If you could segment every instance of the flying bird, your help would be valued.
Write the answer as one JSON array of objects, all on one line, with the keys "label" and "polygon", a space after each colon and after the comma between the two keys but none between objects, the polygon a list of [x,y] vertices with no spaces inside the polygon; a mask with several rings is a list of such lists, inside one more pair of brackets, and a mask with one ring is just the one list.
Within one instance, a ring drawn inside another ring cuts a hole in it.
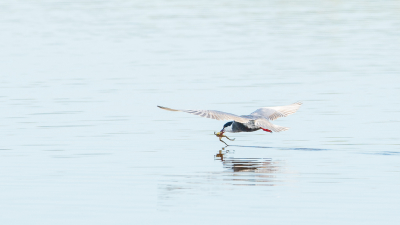
[{"label": "flying bird", "polygon": [[284,131],[289,129],[289,128],[272,124],[270,121],[273,121],[281,117],[285,117],[294,113],[299,109],[302,104],[301,102],[297,102],[290,105],[282,106],[268,107],[264,107],[260,108],[253,112],[249,115],[245,115],[239,116],[234,114],[213,110],[183,110],[167,108],[167,107],[158,106],[159,108],[170,111],[179,111],[184,112],[203,117],[208,118],[219,120],[230,120],[230,122],[225,123],[221,131],[217,133],[213,133],[218,137],[220,141],[227,145],[222,139],[224,137],[232,141],[235,139],[230,139],[223,134],[226,132],[234,133],[243,132],[251,132],[261,130],[271,133]]}]

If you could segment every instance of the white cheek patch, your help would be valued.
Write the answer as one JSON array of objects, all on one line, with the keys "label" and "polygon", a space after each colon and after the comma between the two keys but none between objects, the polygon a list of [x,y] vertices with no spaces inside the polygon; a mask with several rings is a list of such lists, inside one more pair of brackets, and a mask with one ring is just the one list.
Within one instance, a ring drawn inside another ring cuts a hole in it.
[{"label": "white cheek patch", "polygon": [[224,128],[224,132],[232,132],[232,126],[229,126]]}]

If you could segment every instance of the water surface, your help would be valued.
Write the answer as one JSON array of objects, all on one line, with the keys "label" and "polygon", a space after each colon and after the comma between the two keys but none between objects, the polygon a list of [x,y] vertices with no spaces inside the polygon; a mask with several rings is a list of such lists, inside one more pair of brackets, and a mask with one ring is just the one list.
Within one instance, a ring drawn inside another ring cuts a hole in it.
[{"label": "water surface", "polygon": [[[396,1],[180,1],[6,1],[0,2],[0,138],[0,223],[5,224],[243,224],[266,222],[276,224],[399,224],[400,150],[399,132],[400,94],[400,15],[400,3]],[[212,133],[221,129],[224,122],[206,119],[187,114],[160,110],[155,106],[189,109],[213,109],[244,115],[260,107],[290,104],[300,100],[305,102],[297,114],[275,121],[278,125],[292,127],[287,132],[269,134],[263,131],[227,135],[237,139],[225,148]]]}]

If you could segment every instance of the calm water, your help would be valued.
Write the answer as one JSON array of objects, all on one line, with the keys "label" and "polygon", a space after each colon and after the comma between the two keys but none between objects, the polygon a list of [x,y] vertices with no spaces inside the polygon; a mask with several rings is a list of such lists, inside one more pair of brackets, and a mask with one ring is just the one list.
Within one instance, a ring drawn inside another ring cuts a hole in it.
[{"label": "calm water", "polygon": [[[252,224],[258,223],[281,224],[400,224],[400,197],[400,1],[165,1],[157,0],[135,1],[28,1],[2,0],[0,7],[0,224]],[[224,122],[206,119],[187,114],[160,110],[155,105],[187,109],[214,109],[242,115],[250,113],[259,107],[291,104],[299,100],[305,102],[297,114],[275,121],[278,125],[292,127],[289,131],[271,134],[264,132],[227,135],[237,139],[226,149],[212,133],[221,129]]]}]

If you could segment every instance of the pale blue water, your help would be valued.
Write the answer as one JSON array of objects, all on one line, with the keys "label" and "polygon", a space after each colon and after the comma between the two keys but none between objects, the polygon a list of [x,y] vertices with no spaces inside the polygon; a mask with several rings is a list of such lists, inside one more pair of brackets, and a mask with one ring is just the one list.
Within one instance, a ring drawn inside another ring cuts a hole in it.
[{"label": "pale blue water", "polygon": [[[400,224],[400,195],[400,96],[400,3],[396,1],[111,1],[6,1],[0,2],[0,224],[256,224]],[[189,114],[159,110],[156,105],[186,109],[213,109],[239,114],[248,114],[260,107],[290,104],[299,100],[305,103],[296,114],[274,121],[278,125],[291,127],[290,131],[270,134],[262,131],[227,135],[237,139],[226,149],[212,133],[221,129],[224,122],[197,117]]]}]

